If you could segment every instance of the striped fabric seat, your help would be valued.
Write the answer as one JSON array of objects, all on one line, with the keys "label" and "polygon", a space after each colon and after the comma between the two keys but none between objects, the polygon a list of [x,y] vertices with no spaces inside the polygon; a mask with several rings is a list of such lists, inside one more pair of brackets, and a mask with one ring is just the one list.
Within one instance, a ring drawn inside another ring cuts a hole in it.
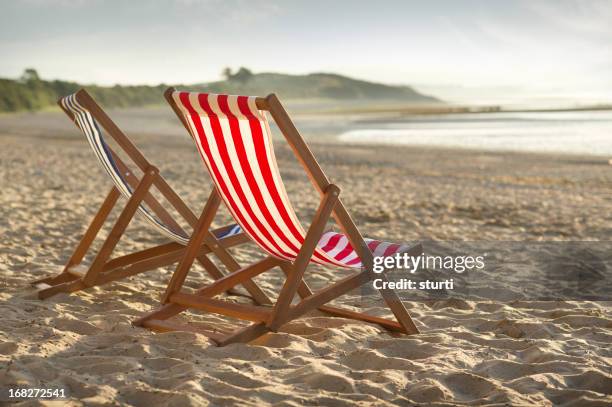
[{"label": "striped fabric seat", "polygon": [[[96,157],[113,181],[119,192],[127,199],[131,197],[133,192],[132,188],[119,169],[111,151],[104,139],[103,133],[91,113],[78,103],[75,93],[61,99],[62,106],[73,114],[77,125],[86,137]],[[141,204],[138,209],[139,213],[144,216],[144,219],[163,235],[180,244],[187,245],[189,241],[189,237],[183,233],[174,230],[160,220],[145,206]],[[237,225],[232,226],[216,237],[225,238],[240,233],[240,229]]]},{"label": "striped fabric seat", "polygon": [[[322,236],[317,245],[319,249],[325,252],[336,260],[341,262],[347,267],[362,267],[361,261],[352,247],[348,239],[344,234],[331,231],[328,231]],[[365,238],[364,239],[367,245],[374,257],[385,257],[392,256],[398,253],[402,253],[409,250],[409,246]]]},{"label": "striped fabric seat", "polygon": [[218,232],[216,236],[218,239],[222,239],[236,235],[242,232],[241,227],[237,224],[235,224],[228,228],[224,231]]},{"label": "striped fabric seat", "polygon": [[[282,181],[276,161],[269,125],[265,113],[256,107],[256,97],[221,95],[186,92],[173,92],[172,97],[186,120],[191,134],[218,190],[223,200],[236,221],[249,237],[266,252],[277,258],[292,261],[296,258],[306,234],[290,202]],[[321,238],[311,259],[313,263],[346,268],[361,268],[361,262],[345,235],[328,231]],[[371,240],[367,240],[368,245],[375,255],[389,256],[407,250],[407,246]]]}]

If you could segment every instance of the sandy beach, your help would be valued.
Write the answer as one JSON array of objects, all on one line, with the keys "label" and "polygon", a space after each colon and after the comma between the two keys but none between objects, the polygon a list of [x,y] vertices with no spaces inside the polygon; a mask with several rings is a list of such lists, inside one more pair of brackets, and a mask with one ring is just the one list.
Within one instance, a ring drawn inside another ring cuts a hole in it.
[{"label": "sandy beach", "polygon": [[[473,405],[609,406],[612,402],[612,317],[610,303],[585,301],[475,301],[453,300],[405,302],[422,333],[416,336],[393,336],[376,326],[313,312],[252,343],[216,348],[203,336],[185,332],[157,334],[131,325],[131,321],[159,304],[159,299],[174,268],[157,269],[113,284],[39,301],[27,282],[59,272],[111,185],[84,140],[58,112],[31,117],[32,126],[17,126],[17,120],[7,116],[0,121],[0,387],[67,387],[72,398],[68,405],[216,405]],[[311,147],[329,177],[342,188],[342,198],[365,235],[400,242],[423,240],[564,241],[609,240],[612,235],[612,169],[604,158],[585,156],[503,153],[402,146],[347,145],[314,141]],[[187,134],[164,136],[165,127],[150,134],[129,134],[184,200],[199,213],[212,185]],[[280,141],[275,145],[288,193],[305,224],[311,219],[319,199],[289,150]],[[115,252],[120,255],[165,241],[143,221],[133,222]],[[344,273],[312,266],[306,279],[315,289]],[[257,279],[269,296],[277,295],[281,272],[265,274]],[[230,326],[228,320],[215,315],[189,312],[184,319]],[[233,251],[240,263],[247,264],[260,255],[252,244]],[[186,284],[195,288],[210,280],[201,269],[194,267]],[[362,304],[368,312],[380,315],[388,313],[381,302]],[[336,301],[351,308],[360,302],[358,291]],[[226,210],[215,224],[230,221]]]}]

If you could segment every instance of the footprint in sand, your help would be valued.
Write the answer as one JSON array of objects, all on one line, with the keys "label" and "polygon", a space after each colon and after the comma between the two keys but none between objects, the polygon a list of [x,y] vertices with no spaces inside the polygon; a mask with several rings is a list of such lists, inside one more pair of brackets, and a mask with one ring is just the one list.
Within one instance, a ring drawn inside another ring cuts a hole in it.
[{"label": "footprint in sand", "polygon": [[364,349],[360,349],[350,353],[341,360],[341,363],[353,370],[380,370],[389,369],[405,371],[414,371],[418,369],[418,366],[406,359],[384,356],[379,351]]},{"label": "footprint in sand", "polygon": [[141,366],[135,359],[127,358],[115,358],[110,361],[108,357],[100,356],[74,356],[62,360],[62,364],[68,369],[76,371],[83,371],[85,370],[93,374],[99,375],[103,375],[121,373],[126,373]]},{"label": "footprint in sand", "polygon": [[486,398],[498,390],[498,386],[491,381],[482,377],[468,373],[461,372],[447,375],[443,381],[447,388],[449,388],[454,394],[453,400],[466,401]]},{"label": "footprint in sand", "polygon": [[99,332],[101,330],[92,324],[87,322],[74,319],[60,318],[55,318],[53,322],[54,327],[61,331],[68,331],[76,333],[82,335],[93,335]]},{"label": "footprint in sand", "polygon": [[190,367],[192,365],[183,361],[184,360],[162,357],[158,358],[146,358],[141,361],[142,366],[155,371],[168,371],[177,369],[192,370]]},{"label": "footprint in sand", "polygon": [[224,372],[218,372],[213,374],[216,378],[224,382],[241,388],[250,389],[254,389],[269,386],[269,382],[262,380],[258,380],[246,374],[236,371],[228,371]]},{"label": "footprint in sand", "polygon": [[377,350],[386,356],[401,358],[409,360],[415,360],[426,359],[437,355],[444,350],[444,348],[435,344],[425,342],[415,339],[395,339],[387,341],[383,346],[378,346]]},{"label": "footprint in sand", "polygon": [[18,350],[19,346],[17,343],[9,341],[1,343],[0,344],[0,354],[5,355],[10,355],[14,353]]},{"label": "footprint in sand", "polygon": [[354,393],[355,391],[353,380],[317,362],[313,362],[312,364],[302,367],[287,375],[288,379],[285,383],[296,384],[302,384],[307,386],[312,389],[323,390],[331,392],[344,393]]},{"label": "footprint in sand", "polygon": [[595,370],[590,370],[577,375],[566,376],[565,379],[566,384],[571,388],[575,388],[583,390],[588,390],[608,395],[612,395],[612,377]]},{"label": "footprint in sand", "polygon": [[441,383],[433,379],[425,379],[407,386],[405,396],[412,401],[419,403],[443,402],[444,401],[453,400],[453,393]]}]

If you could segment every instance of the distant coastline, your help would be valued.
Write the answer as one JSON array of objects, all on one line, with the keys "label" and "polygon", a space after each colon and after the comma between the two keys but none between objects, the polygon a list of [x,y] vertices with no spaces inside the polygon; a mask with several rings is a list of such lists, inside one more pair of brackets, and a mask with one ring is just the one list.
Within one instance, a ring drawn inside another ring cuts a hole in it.
[{"label": "distant coastline", "polygon": [[[423,94],[408,86],[396,86],[359,80],[332,73],[315,73],[303,75],[292,75],[277,73],[253,73],[244,67],[234,72],[227,68],[223,72],[225,80],[207,83],[182,85],[174,84],[178,89],[187,89],[192,91],[229,94],[259,95],[264,96],[270,93],[276,93],[283,99],[296,99],[307,100],[322,99],[340,101],[390,101],[407,104],[442,104],[441,100],[435,97]],[[87,88],[88,92],[105,108],[126,107],[139,107],[164,104],[162,94],[169,85],[163,83],[158,85],[119,85],[111,86],[87,85],[61,80],[46,80],[41,78],[36,70],[31,68],[25,70],[19,79],[0,79],[0,112],[37,111],[53,106],[58,98],[74,92],[81,88]]]},{"label": "distant coastline", "polygon": [[571,106],[559,108],[505,108],[501,105],[476,106],[462,105],[398,105],[376,106],[341,106],[337,108],[318,111],[315,113],[326,114],[393,114],[402,116],[405,115],[434,115],[488,113],[541,113],[564,112],[603,111],[612,111],[612,104],[593,104],[595,105],[575,106]]},{"label": "distant coastline", "polygon": [[[446,102],[434,96],[424,94],[409,86],[396,86],[359,80],[331,73],[317,73],[302,75],[291,75],[279,73],[253,73],[244,67],[233,73],[228,67],[224,72],[225,80],[213,82],[185,85],[172,85],[178,88],[202,92],[256,95],[264,95],[275,92],[299,113],[329,115],[379,115],[381,119],[393,116],[492,113],[536,113],[556,112],[607,111],[612,110],[612,104],[593,104],[578,106],[548,107],[506,107],[502,104],[481,105],[457,104]],[[0,78],[0,113],[55,110],[57,98],[85,87],[105,108],[137,108],[164,105],[161,95],[169,85],[125,85],[103,86],[59,80],[46,80],[41,78],[36,70],[27,68],[19,79]]]}]

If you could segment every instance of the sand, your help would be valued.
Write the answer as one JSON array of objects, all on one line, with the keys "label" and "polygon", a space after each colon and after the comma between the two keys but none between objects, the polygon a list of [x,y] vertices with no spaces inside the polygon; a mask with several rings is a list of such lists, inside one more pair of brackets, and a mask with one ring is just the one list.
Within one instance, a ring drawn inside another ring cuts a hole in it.
[{"label": "sand", "polygon": [[[131,321],[157,304],[173,268],[158,269],[117,283],[43,301],[35,299],[27,282],[59,271],[111,185],[82,138],[58,119],[48,132],[5,126],[0,137],[0,387],[67,387],[71,396],[70,405],[404,405],[610,405],[612,401],[612,317],[609,303],[582,301],[517,301],[509,302],[449,300],[405,303],[423,333],[417,336],[393,336],[372,325],[311,313],[252,343],[216,348],[204,336],[185,332],[157,334],[131,326]],[[354,146],[314,143],[312,147],[331,179],[343,188],[342,196],[365,235],[397,241],[442,240],[610,240],[612,229],[612,173],[605,160],[585,157],[492,153],[454,150]],[[133,138],[190,206],[199,211],[211,186],[188,137],[137,135]],[[317,198],[288,150],[277,144],[279,160],[292,199],[302,219],[311,219]],[[117,250],[118,255],[165,241],[141,221],[133,222]],[[342,272],[313,268],[306,279],[316,288],[338,277]],[[281,273],[268,273],[257,279],[271,296],[276,293]],[[189,313],[184,318],[223,325],[229,321],[213,315]],[[234,251],[243,265],[258,256],[255,246]],[[201,269],[194,268],[186,284],[195,287],[208,281]],[[359,303],[359,292],[338,299],[337,305],[353,306]],[[384,316],[386,312],[381,302],[364,304],[368,312]],[[229,219],[225,212],[218,224]]]}]

